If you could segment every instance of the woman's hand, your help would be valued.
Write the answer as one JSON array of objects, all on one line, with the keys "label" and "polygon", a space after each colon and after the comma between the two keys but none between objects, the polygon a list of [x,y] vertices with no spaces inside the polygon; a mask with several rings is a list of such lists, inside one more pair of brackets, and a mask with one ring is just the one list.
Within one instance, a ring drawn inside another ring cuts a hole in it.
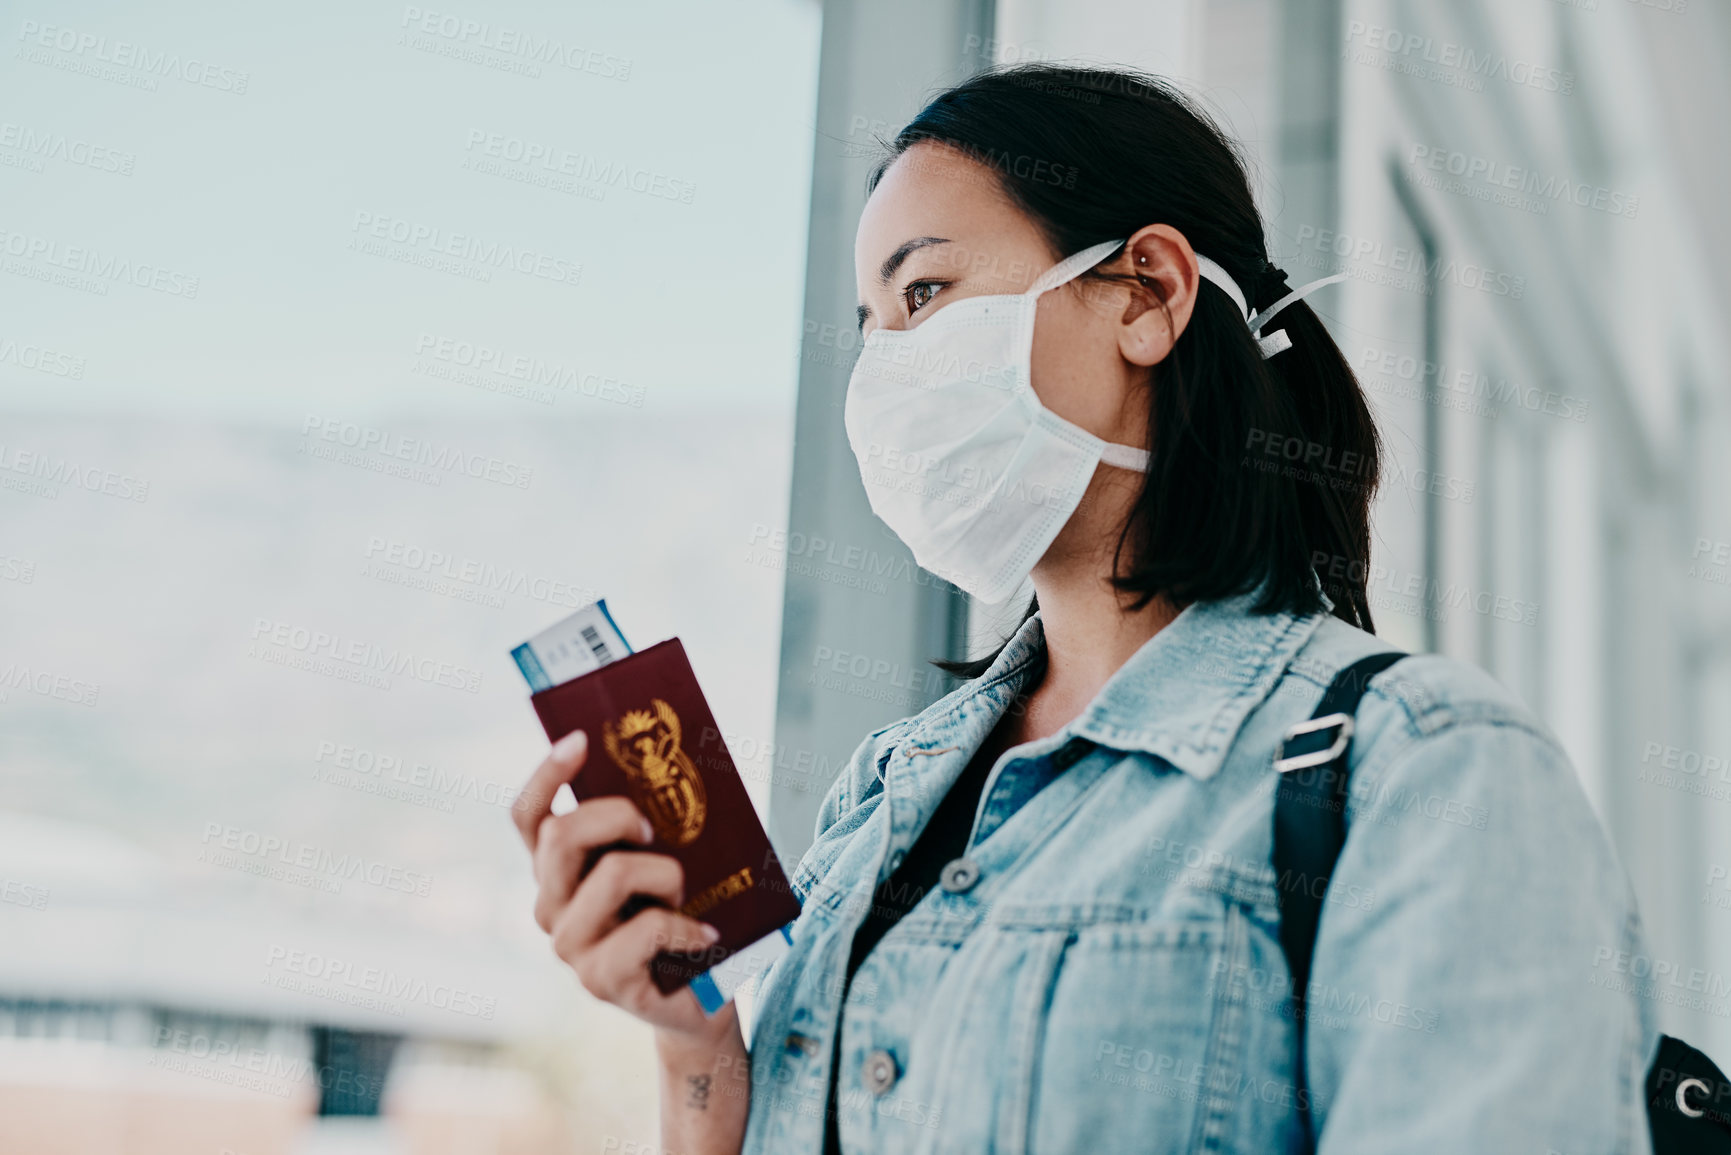
[{"label": "woman's hand", "polygon": [[[685,897],[682,866],[670,855],[620,848],[596,857],[601,848],[649,844],[654,836],[649,821],[627,797],[594,797],[564,816],[551,815],[552,798],[560,785],[571,782],[585,765],[587,738],[580,730],[560,740],[532,776],[512,810],[513,820],[530,851],[539,891],[534,912],[537,923],[550,934],[555,952],[573,969],[586,989],[656,1028],[663,1141],[695,1155],[739,1152],[749,1109],[750,1064],[733,1001],[708,1018],[687,986],[665,996],[650,980],[649,962],[659,951],[696,951],[715,942],[712,928],[677,911]],[[646,907],[621,920],[620,909],[634,895],[650,896],[668,905]]]},{"label": "woman's hand", "polygon": [[[550,814],[554,792],[581,772],[587,753],[586,735],[580,730],[560,740],[533,774],[512,810],[513,820],[532,855],[534,875],[539,887],[533,916],[550,937],[556,954],[566,962],[591,994],[690,1044],[720,1041],[737,1023],[733,1005],[707,1018],[688,987],[664,995],[651,981],[648,962],[661,951],[697,951],[714,944],[713,928],[676,910],[685,898],[682,866],[670,855],[621,848],[596,857],[598,849],[620,844],[643,845],[653,841],[653,827],[633,802],[623,796],[594,797],[563,817]],[[647,895],[667,904],[644,908],[621,921],[620,910],[633,895]]]}]

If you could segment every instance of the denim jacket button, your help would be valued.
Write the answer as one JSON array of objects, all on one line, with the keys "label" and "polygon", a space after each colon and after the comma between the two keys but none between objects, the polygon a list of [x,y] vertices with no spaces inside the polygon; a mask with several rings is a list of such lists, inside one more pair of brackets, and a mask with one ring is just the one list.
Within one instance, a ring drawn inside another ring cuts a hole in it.
[{"label": "denim jacket button", "polygon": [[940,885],[947,892],[958,894],[966,892],[978,881],[980,870],[976,863],[964,856],[953,860],[943,867],[940,877]]},{"label": "denim jacket button", "polygon": [[862,1069],[862,1083],[872,1094],[880,1096],[888,1091],[896,1082],[898,1075],[895,1059],[889,1052],[880,1049],[873,1051],[867,1056]]}]

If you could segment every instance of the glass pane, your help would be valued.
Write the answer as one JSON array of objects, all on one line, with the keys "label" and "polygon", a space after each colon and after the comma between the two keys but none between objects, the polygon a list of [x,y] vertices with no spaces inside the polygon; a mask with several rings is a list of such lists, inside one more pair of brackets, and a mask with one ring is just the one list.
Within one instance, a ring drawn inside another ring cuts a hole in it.
[{"label": "glass pane", "polygon": [[[286,1150],[314,1112],[368,1116],[389,1066],[382,1107],[407,1151],[447,1124],[473,1139],[528,1134],[561,1151],[572,1134],[655,1139],[647,1030],[584,996],[530,917],[534,885],[508,806],[547,748],[509,649],[601,595],[635,646],[680,636],[724,730],[772,733],[782,573],[740,562],[754,534],[785,525],[816,70],[817,9],[808,3],[568,5],[528,1],[460,9],[313,2],[280,9],[92,3],[15,13],[0,94],[0,816],[0,1078],[72,1089],[17,1123],[103,1150],[136,1099],[128,1150]],[[42,1059],[42,1035],[84,1039],[87,1049]]]}]

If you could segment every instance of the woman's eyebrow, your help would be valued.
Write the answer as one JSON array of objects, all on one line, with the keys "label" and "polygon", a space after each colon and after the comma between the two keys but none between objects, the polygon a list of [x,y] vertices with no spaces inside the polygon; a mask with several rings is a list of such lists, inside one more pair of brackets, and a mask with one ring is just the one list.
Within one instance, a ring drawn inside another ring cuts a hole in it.
[{"label": "woman's eyebrow", "polygon": [[905,241],[892,252],[883,263],[880,270],[880,283],[887,286],[897,270],[910,254],[922,248],[942,244],[951,243],[949,239],[930,236],[922,236]]},{"label": "woman's eyebrow", "polygon": [[[880,283],[886,286],[907,257],[919,249],[936,245],[951,243],[950,239],[931,236],[921,236],[904,242],[886,258],[880,269]],[[857,307],[856,318],[858,328],[863,331],[864,322],[872,315],[868,306],[862,304]]]}]

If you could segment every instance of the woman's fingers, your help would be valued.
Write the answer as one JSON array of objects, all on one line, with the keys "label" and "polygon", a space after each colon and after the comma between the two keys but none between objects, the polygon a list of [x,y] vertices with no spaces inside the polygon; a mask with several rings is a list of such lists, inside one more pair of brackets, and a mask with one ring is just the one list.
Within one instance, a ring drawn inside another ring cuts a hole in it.
[{"label": "woman's fingers", "polygon": [[[691,1032],[709,1022],[688,987],[665,996],[652,984],[648,961],[662,951],[693,954],[715,942],[702,923],[676,911],[684,899],[683,866],[669,855],[628,849],[653,843],[655,831],[631,799],[621,796],[591,798],[566,815],[553,816],[552,800],[560,785],[571,782],[586,764],[587,736],[578,730],[557,742],[529,779],[512,808],[512,821],[530,852],[538,890],[534,913],[537,924],[551,935],[555,950],[591,992],[649,1021]],[[643,895],[664,905],[638,909],[644,899]]]},{"label": "woman's fingers", "polygon": [[647,820],[630,800],[620,795],[588,800],[570,814],[544,819],[532,857],[533,872],[539,886],[534,916],[544,931],[550,928],[552,919],[578,889],[592,854],[600,848],[622,843],[647,845],[654,835]]},{"label": "woman's fingers", "polygon": [[587,754],[587,737],[584,731],[579,730],[567,735],[552,746],[548,755],[533,773],[513,805],[511,813],[514,824],[531,852],[535,850],[542,821],[550,815],[553,797],[559,786],[570,782],[582,768]]},{"label": "woman's fingers", "polygon": [[620,923],[619,909],[634,895],[644,895],[675,908],[683,901],[683,869],[677,860],[666,854],[616,850],[605,854],[583,880],[563,909],[556,908],[549,912],[548,931],[555,924],[569,918],[573,925],[567,932],[569,945],[578,950],[583,950],[604,938]]},{"label": "woman's fingers", "polygon": [[584,917],[568,909],[556,924],[551,936],[556,953],[575,969],[582,984],[594,995],[640,1017],[662,1017],[655,1013],[666,1004],[694,1000],[687,987],[665,996],[651,981],[647,964],[660,952],[695,953],[711,947],[715,941],[700,921],[666,908],[652,908],[641,912],[597,942],[586,941]]}]

